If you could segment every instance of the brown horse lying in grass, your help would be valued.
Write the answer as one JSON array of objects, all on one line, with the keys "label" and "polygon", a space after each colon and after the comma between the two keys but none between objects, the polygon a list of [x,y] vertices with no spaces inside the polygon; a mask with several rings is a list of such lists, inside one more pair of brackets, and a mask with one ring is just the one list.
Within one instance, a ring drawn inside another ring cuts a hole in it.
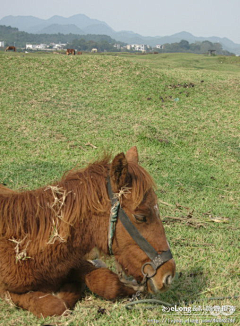
[{"label": "brown horse lying in grass", "polygon": [[[126,153],[119,153],[110,164],[109,156],[82,169],[69,171],[59,182],[33,191],[15,192],[3,186],[0,187],[0,296],[27,310],[38,316],[62,315],[67,309],[72,309],[81,296],[85,285],[94,293],[106,299],[114,299],[118,297],[130,296],[135,293],[134,289],[121,282],[118,275],[106,268],[97,268],[87,260],[87,254],[95,247],[107,255],[112,252],[116,260],[126,274],[133,276],[138,283],[144,284],[148,292],[155,292],[167,289],[175,272],[175,266],[158,212],[157,199],[153,189],[154,183],[149,175],[138,163],[138,154],[135,146]],[[140,232],[135,239],[125,225],[124,219],[128,219],[135,232]],[[111,213],[111,218],[115,214],[115,223],[109,222],[109,215],[115,208],[115,213]],[[148,244],[140,248],[139,238],[143,238]],[[157,252],[157,257],[151,255],[150,250]]]}]

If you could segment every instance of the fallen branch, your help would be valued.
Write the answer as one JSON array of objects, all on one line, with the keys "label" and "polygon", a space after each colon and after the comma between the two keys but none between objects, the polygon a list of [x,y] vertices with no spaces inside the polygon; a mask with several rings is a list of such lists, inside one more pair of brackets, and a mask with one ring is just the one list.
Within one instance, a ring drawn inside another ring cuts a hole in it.
[{"label": "fallen branch", "polygon": [[170,204],[166,202],[162,201],[158,199],[158,202],[161,204],[172,207],[175,207],[175,205]]},{"label": "fallen branch", "polygon": [[175,217],[169,216],[165,216],[164,219],[167,218],[171,219],[178,220],[186,222],[186,218]]},{"label": "fallen branch", "polygon": [[203,227],[205,228],[206,227],[203,223],[199,223],[199,222],[193,220],[192,217],[193,216],[188,216],[184,218],[179,217],[165,216],[164,219],[171,219],[176,220],[182,222],[183,222],[188,225],[194,227],[194,228]]},{"label": "fallen branch", "polygon": [[95,149],[97,149],[97,147],[89,142],[84,145],[86,146],[90,146]]}]

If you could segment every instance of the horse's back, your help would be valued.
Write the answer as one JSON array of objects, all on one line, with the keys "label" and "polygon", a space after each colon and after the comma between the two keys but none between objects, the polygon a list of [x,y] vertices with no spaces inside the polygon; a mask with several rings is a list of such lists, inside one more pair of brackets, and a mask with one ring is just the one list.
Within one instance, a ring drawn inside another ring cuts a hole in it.
[{"label": "horse's back", "polygon": [[3,186],[5,185],[0,184],[0,195],[10,195],[15,193],[17,192],[13,190],[8,188],[9,187]]}]

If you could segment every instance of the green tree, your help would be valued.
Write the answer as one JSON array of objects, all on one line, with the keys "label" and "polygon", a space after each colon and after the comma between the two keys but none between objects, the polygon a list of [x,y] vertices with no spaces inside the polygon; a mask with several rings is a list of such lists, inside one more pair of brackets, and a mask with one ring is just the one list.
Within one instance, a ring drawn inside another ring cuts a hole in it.
[{"label": "green tree", "polygon": [[185,40],[181,40],[179,44],[180,48],[187,50],[191,49],[190,48],[189,42]]}]

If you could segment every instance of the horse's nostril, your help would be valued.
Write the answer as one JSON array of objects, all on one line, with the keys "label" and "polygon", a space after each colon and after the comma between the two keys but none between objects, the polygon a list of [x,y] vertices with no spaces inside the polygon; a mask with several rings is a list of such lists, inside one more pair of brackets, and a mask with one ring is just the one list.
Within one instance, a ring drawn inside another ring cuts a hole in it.
[{"label": "horse's nostril", "polygon": [[163,280],[163,283],[168,286],[172,283],[172,276],[168,274],[167,276],[166,274]]}]

